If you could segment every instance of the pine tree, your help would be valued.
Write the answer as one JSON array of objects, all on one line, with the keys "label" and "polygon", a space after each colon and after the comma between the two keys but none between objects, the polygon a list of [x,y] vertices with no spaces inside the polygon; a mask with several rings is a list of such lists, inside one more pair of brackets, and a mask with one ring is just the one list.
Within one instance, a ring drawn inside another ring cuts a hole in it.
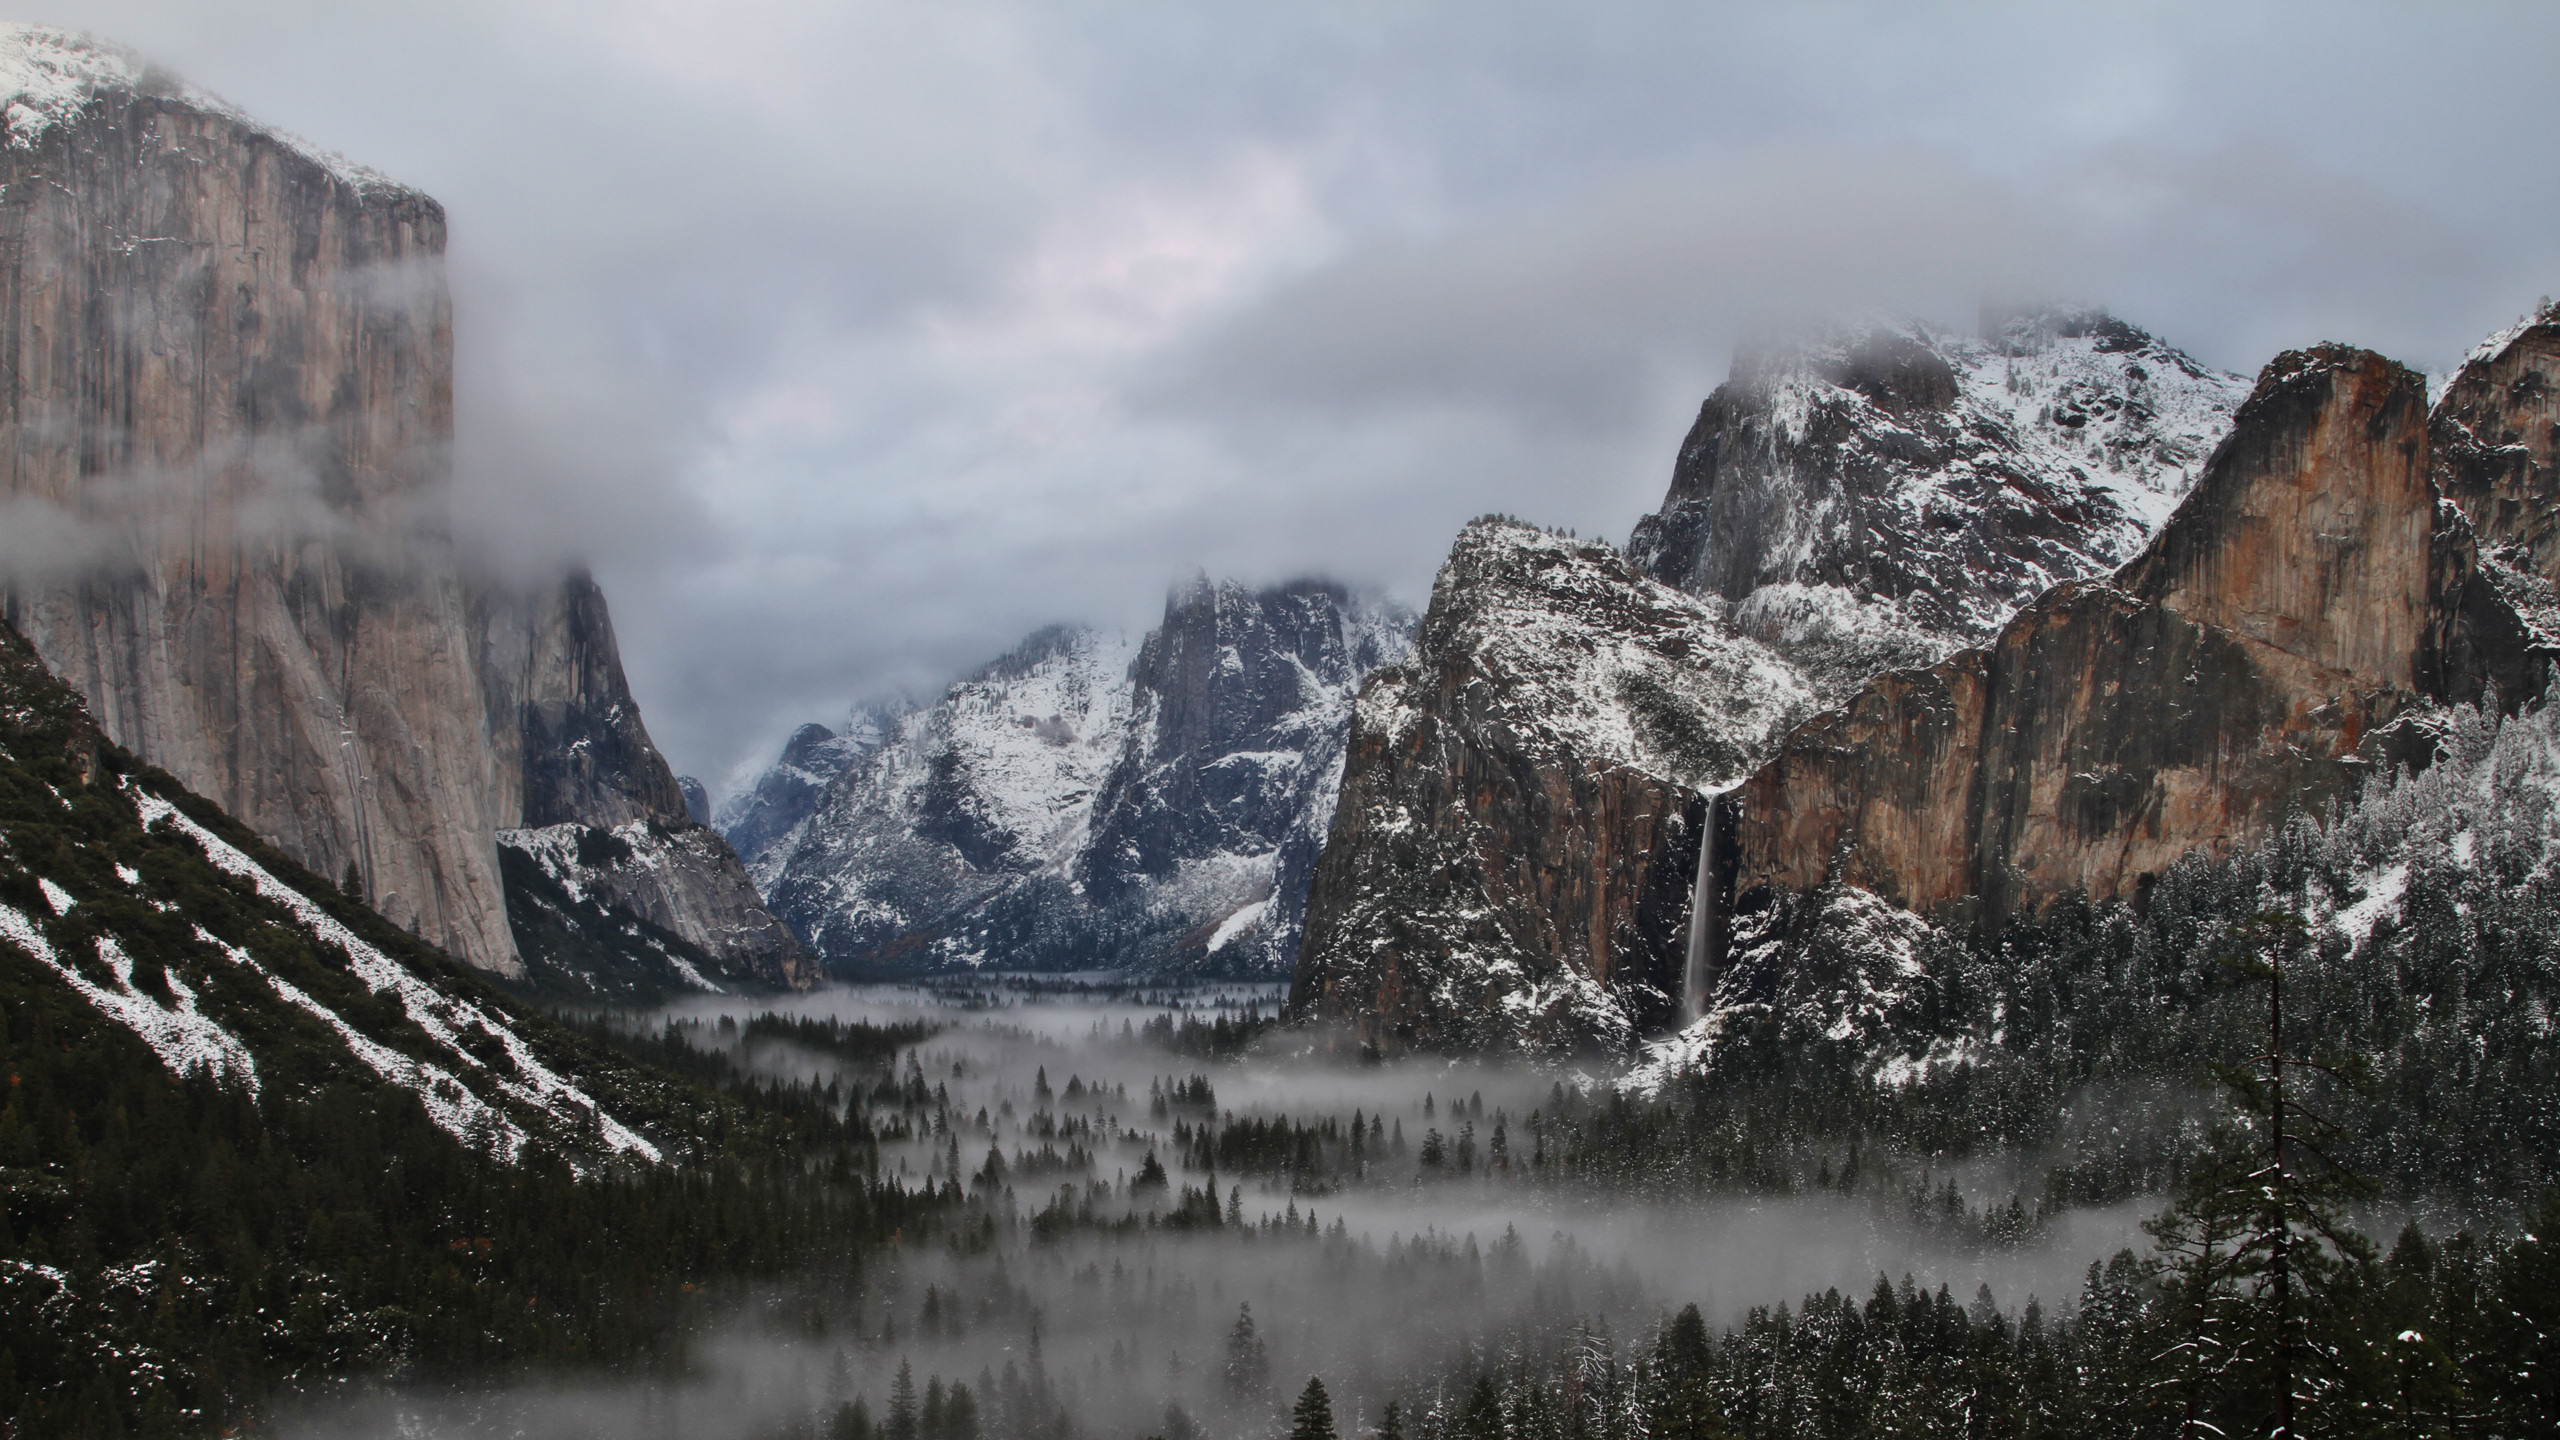
[{"label": "pine tree", "polygon": [[1715,1397],[1713,1345],[1698,1307],[1693,1303],[1686,1305],[1665,1329],[1656,1349],[1655,1371],[1660,1389],[1650,1434],[1660,1440],[1717,1440],[1727,1434]]},{"label": "pine tree", "polygon": [[2363,1186],[2330,1157],[2342,1146],[2338,1128],[2287,1088],[2294,1071],[2321,1071],[2354,1083],[2353,1071],[2287,1051],[2285,1021],[2285,963],[2301,947],[2301,922],[2293,915],[2256,916],[2239,934],[2258,953],[2225,960],[2227,966],[2267,989],[2266,1046],[2254,1068],[2219,1067],[2219,1077],[2242,1105],[2248,1132],[2200,1174],[2176,1208],[2149,1227],[2168,1268],[2162,1287],[2176,1314],[2180,1335],[2165,1352],[2156,1385],[2174,1389],[2186,1436],[2257,1429],[2288,1440],[2301,1433],[2297,1413],[2302,1402],[2337,1403],[2346,1357],[2331,1337],[2348,1320],[2358,1276],[2373,1265],[2372,1245],[2343,1221],[2341,1209]]},{"label": "pine tree", "polygon": [[902,1358],[893,1382],[888,1417],[881,1428],[882,1440],[920,1440],[918,1396],[910,1363]]},{"label": "pine tree", "polygon": [[1289,1440],[1338,1440],[1328,1395],[1319,1377],[1311,1377],[1293,1408]]},{"label": "pine tree", "polygon": [[1248,1303],[1243,1303],[1228,1338],[1223,1376],[1226,1388],[1231,1397],[1239,1401],[1249,1401],[1262,1395],[1268,1386],[1268,1356],[1264,1345],[1258,1336]]},{"label": "pine tree", "polygon": [[1379,1422],[1373,1433],[1373,1440],[1404,1440],[1401,1408],[1399,1403],[1391,1399],[1384,1406]]}]

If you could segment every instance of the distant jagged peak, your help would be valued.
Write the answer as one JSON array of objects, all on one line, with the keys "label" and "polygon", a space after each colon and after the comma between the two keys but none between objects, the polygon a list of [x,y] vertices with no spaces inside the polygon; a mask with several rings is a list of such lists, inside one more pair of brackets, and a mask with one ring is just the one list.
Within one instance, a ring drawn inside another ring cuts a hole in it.
[{"label": "distant jagged peak", "polygon": [[0,22],[0,123],[9,149],[33,150],[51,130],[77,118],[93,101],[112,96],[143,96],[169,100],[234,123],[315,164],[340,182],[363,194],[378,191],[414,196],[413,189],[288,132],[261,122],[219,96],[195,86],[129,48],[83,32],[37,23]]}]

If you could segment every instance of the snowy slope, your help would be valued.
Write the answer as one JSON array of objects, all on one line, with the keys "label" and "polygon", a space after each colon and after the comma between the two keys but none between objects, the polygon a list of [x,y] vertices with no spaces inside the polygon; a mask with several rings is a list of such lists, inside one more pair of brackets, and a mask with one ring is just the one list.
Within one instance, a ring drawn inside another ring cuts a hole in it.
[{"label": "snowy slope", "polygon": [[1001,903],[1023,891],[1072,898],[1068,864],[1081,847],[1095,792],[1124,745],[1129,703],[1126,673],[1137,648],[1127,637],[1062,626],[1041,632],[948,691],[937,703],[903,717],[866,762],[834,777],[768,892],[770,903],[833,968],[926,969],[1015,964],[1016,914]]},{"label": "snowy slope", "polygon": [[776,762],[764,771],[750,788],[722,800],[712,821],[737,852],[760,890],[770,892],[799,841],[806,823],[837,776],[865,762],[883,746],[914,706],[899,704],[855,708],[840,732],[816,723],[801,726],[787,740]]},{"label": "snowy slope", "polygon": [[269,849],[217,809],[107,744],[72,693],[48,676],[25,641],[0,628],[0,961],[17,980],[63,985],[165,1068],[263,1096],[297,1098],[321,1083],[359,1083],[406,1099],[455,1139],[513,1161],[546,1150],[583,1169],[618,1159],[655,1163],[662,1150],[614,1111],[623,1107],[617,1078],[597,1075],[557,1027],[518,1008]]}]

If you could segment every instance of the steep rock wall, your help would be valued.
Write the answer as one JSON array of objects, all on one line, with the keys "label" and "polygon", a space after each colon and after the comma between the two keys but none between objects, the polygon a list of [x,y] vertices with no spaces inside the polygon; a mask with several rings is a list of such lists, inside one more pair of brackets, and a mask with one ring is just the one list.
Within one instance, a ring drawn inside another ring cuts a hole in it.
[{"label": "steep rock wall", "polygon": [[2438,485],[2472,525],[2496,587],[2531,615],[2546,638],[2560,634],[2560,602],[2555,602],[2554,585],[2560,585],[2560,308],[2546,302],[2532,317],[2483,343],[2455,374],[2435,408],[2432,433]]},{"label": "steep rock wall", "polygon": [[307,867],[334,878],[352,863],[378,911],[481,967],[514,969],[492,838],[497,814],[463,590],[435,518],[451,430],[451,323],[441,264],[446,220],[433,199],[321,160],[112,53],[41,35],[35,58],[56,66],[50,104],[20,104],[0,159],[0,456],[11,542],[6,612],[115,738],[239,817]]},{"label": "steep rock wall", "polygon": [[2189,850],[2225,853],[2355,783],[2376,760],[2425,760],[2425,735],[2394,724],[2430,699],[2473,699],[2503,674],[2511,702],[2529,693],[2515,618],[2480,582],[2468,528],[2435,491],[2423,378],[2370,352],[2328,347],[2281,356],[2268,367],[2199,484],[2155,541],[2111,581],[2061,586],[2016,616],[1991,647],[1871,681],[1847,706],[1806,726],[1727,800],[1737,837],[1729,890],[1741,912],[1836,878],[1918,911],[1952,906],[1987,924],[2075,891],[2101,900],[2127,895]]},{"label": "steep rock wall", "polygon": [[1340,798],[1313,880],[1290,1013],[1343,1026],[1368,1047],[1621,1052],[1638,1033],[1674,1018],[1685,959],[1685,922],[1705,808],[1699,786],[1730,782],[1814,699],[1803,679],[1765,648],[1732,632],[1714,605],[1637,575],[1612,548],[1501,520],[1480,520],[1462,532],[1438,578],[1410,660],[1378,670],[1361,689]]},{"label": "steep rock wall", "polygon": [[1637,524],[1628,552],[1640,571],[1692,593],[1733,602],[1739,628],[1788,654],[1835,700],[1884,667],[1930,663],[1960,645],[1985,643],[2017,608],[2057,583],[2102,574],[2134,554],[2187,489],[2247,391],[2241,378],[2214,371],[2126,323],[2092,310],[2042,309],[1988,317],[1978,337],[1916,324],[1848,329],[1744,350],[1683,441],[1662,506]]},{"label": "steep rock wall", "polygon": [[[0,26],[0,547],[0,607],[119,742],[213,799],[305,866],[334,879],[352,867],[374,909],[477,966],[522,976],[496,837],[511,827],[656,825],[668,834],[655,863],[619,891],[631,911],[703,946],[715,971],[788,984],[803,959],[715,834],[694,824],[625,687],[603,598],[583,575],[524,593],[471,585],[443,524],[452,434],[452,327],[443,266],[445,214],[433,200],[279,135],[107,45],[42,26]],[[591,945],[581,965],[613,963]]]},{"label": "steep rock wall", "polygon": [[1144,641],[1128,672],[1133,705],[1122,750],[1094,799],[1089,835],[1074,867],[1087,892],[1103,904],[1195,893],[1217,955],[1258,954],[1264,969],[1284,969],[1295,961],[1311,867],[1338,790],[1351,708],[1362,678],[1404,650],[1412,617],[1332,584],[1304,581],[1260,591],[1201,579],[1169,596],[1163,621]]}]

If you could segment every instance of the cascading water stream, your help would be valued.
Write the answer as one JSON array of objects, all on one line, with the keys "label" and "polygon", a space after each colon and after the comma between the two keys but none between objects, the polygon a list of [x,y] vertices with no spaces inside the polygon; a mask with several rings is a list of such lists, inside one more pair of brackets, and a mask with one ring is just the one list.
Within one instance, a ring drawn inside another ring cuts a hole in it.
[{"label": "cascading water stream", "polygon": [[1680,1015],[1683,1028],[1703,1016],[1708,997],[1711,931],[1714,923],[1716,834],[1715,803],[1723,792],[1706,792],[1698,861],[1693,883],[1692,902],[1684,968]]}]

